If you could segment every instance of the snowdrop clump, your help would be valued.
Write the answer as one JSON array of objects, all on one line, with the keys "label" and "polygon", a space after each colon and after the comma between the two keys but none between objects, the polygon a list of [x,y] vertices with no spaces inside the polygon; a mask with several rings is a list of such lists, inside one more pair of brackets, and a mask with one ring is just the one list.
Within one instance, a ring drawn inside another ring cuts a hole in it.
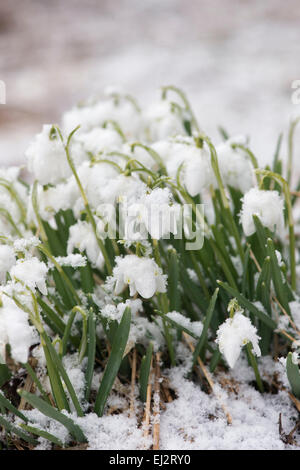
[{"label": "snowdrop clump", "polygon": [[[271,168],[260,169],[247,140],[240,136],[227,138],[215,145],[201,129],[185,95],[175,87],[165,87],[160,99],[142,109],[131,96],[112,88],[108,89],[103,99],[94,98],[78,105],[63,115],[61,126],[45,124],[26,150],[28,181],[19,168],[0,169],[0,387],[16,387],[11,396],[20,396],[34,408],[28,413],[30,426],[21,431],[17,425],[21,416],[0,393],[0,427],[36,447],[41,430],[50,448],[54,442],[59,447],[83,443],[92,435],[88,423],[105,415],[110,419],[134,409],[141,423],[143,404],[135,406],[134,401],[149,402],[149,383],[155,375],[155,397],[150,397],[150,412],[156,416],[150,423],[157,424],[159,413],[159,388],[168,401],[175,394],[158,375],[161,367],[165,378],[184,368],[184,377],[196,378],[190,372],[198,364],[208,381],[201,393],[211,386],[208,367],[217,382],[220,372],[228,373],[227,364],[239,379],[240,355],[247,354],[259,391],[265,392],[258,365],[261,355],[273,360],[275,335],[281,335],[280,346],[286,357],[285,366],[292,393],[300,400],[300,374],[298,366],[299,305],[297,283],[299,242],[295,235],[293,214],[297,199],[290,193],[289,182],[277,158]],[[34,385],[29,392],[20,379],[27,374]],[[259,218],[261,226],[257,234],[253,215]],[[222,395],[217,384],[213,390],[218,400]],[[0,437],[8,448],[14,440],[6,441]]]}]

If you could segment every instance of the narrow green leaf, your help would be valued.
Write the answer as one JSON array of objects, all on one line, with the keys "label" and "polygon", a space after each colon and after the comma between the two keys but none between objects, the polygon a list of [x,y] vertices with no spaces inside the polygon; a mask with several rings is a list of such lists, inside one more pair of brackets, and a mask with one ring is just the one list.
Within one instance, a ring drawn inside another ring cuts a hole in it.
[{"label": "narrow green leaf", "polygon": [[4,395],[0,390],[0,405],[1,405],[5,408],[10,411],[21,419],[26,422],[28,421],[28,418],[15,407]]},{"label": "narrow green leaf", "polygon": [[77,442],[87,442],[86,436],[84,434],[81,429],[73,420],[57,410],[42,399],[31,393],[21,390],[19,393],[21,397],[25,398],[27,402],[46,416],[55,420],[61,423],[70,433]]},{"label": "narrow green leaf", "polygon": [[48,348],[50,354],[64,382],[69,393],[75,408],[78,416],[84,416],[82,409],[79,402],[72,384],[67,374],[60,358],[54,347],[51,342],[46,333],[42,333],[42,337],[46,344],[46,348]]},{"label": "narrow green leaf", "polygon": [[0,387],[6,383],[11,377],[12,374],[11,373],[7,365],[5,364],[0,364]]},{"label": "narrow green leaf", "polygon": [[23,366],[24,366],[31,377],[33,381],[36,385],[38,389],[44,398],[49,404],[50,402],[50,401],[47,394],[42,386],[42,385],[35,372],[29,363],[28,362],[23,364]]},{"label": "narrow green leaf", "polygon": [[292,354],[293,353],[289,352],[286,362],[286,367],[288,379],[293,393],[296,398],[300,399],[300,373],[298,365],[294,364],[292,358]]},{"label": "narrow green leaf", "polygon": [[268,251],[271,261],[271,265],[272,269],[271,270],[272,278],[274,285],[275,292],[278,299],[282,306],[284,307],[288,314],[290,314],[289,299],[289,291],[283,281],[283,275],[278,263],[278,259],[277,258],[273,241],[269,238],[267,241]]},{"label": "narrow green leaf", "polygon": [[110,356],[104,372],[101,384],[98,391],[95,406],[95,411],[98,416],[102,416],[107,399],[112,387],[122,361],[128,339],[130,329],[131,317],[131,310],[127,307],[124,312],[117,330],[115,334]]},{"label": "narrow green leaf", "polygon": [[38,441],[36,440],[26,433],[25,433],[19,428],[15,426],[10,422],[6,420],[3,416],[0,415],[0,425],[4,427],[8,432],[13,433],[25,441],[31,443],[29,444],[37,445]]},{"label": "narrow green leaf", "polygon": [[170,311],[180,311],[181,304],[180,300],[179,279],[180,275],[179,274],[179,268],[178,255],[175,249],[171,249],[169,252],[168,267],[169,276],[168,277],[168,296],[170,304],[169,305]]},{"label": "narrow green leaf", "polygon": [[217,288],[214,293],[209,304],[209,306],[206,314],[202,332],[199,340],[195,348],[193,355],[193,366],[196,364],[198,356],[202,354],[205,344],[209,327],[212,319],[218,294],[219,290],[219,288]]},{"label": "narrow green leaf", "polygon": [[140,399],[144,402],[146,402],[147,396],[147,389],[150,371],[153,351],[153,345],[154,344],[150,343],[147,349],[146,353],[143,357],[141,362],[140,373]]},{"label": "narrow green leaf", "polygon": [[64,447],[62,441],[52,434],[44,430],[34,427],[30,425],[21,424],[21,427],[25,430],[40,437],[44,438],[57,445],[60,447]]},{"label": "narrow green leaf", "polygon": [[53,361],[52,357],[48,348],[44,343],[43,348],[45,356],[48,374],[50,382],[52,393],[56,404],[59,410],[64,410],[70,411],[69,403],[62,384],[60,377],[54,362]]},{"label": "narrow green leaf", "polygon": [[94,313],[91,308],[88,315],[88,347],[87,345],[88,351],[88,360],[87,367],[85,375],[86,386],[85,393],[85,397],[87,401],[89,400],[92,381],[94,370],[95,363],[96,345],[96,323]]}]

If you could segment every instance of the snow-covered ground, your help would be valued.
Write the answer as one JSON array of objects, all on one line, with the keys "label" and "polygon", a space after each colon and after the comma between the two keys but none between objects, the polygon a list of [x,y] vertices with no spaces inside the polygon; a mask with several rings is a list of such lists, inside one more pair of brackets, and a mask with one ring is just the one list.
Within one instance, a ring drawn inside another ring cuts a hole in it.
[{"label": "snow-covered ground", "polygon": [[252,144],[261,162],[271,158],[279,132],[287,127],[290,117],[299,114],[300,106],[291,103],[292,81],[300,78],[299,65],[300,41],[299,21],[300,17],[300,3],[296,0],[264,2],[253,0],[244,2],[215,0],[147,0],[85,1],[45,2],[33,0],[17,0],[13,2],[0,2],[0,79],[7,83],[7,105],[0,105],[0,164],[5,165],[24,161],[24,151],[33,134],[39,131],[42,123],[58,121],[62,111],[75,102],[103,89],[106,85],[117,84],[146,101],[150,101],[156,89],[164,84],[175,84],[186,90],[193,104],[202,127],[213,137],[217,137],[217,125],[223,125],[231,134],[246,133],[252,136]]}]

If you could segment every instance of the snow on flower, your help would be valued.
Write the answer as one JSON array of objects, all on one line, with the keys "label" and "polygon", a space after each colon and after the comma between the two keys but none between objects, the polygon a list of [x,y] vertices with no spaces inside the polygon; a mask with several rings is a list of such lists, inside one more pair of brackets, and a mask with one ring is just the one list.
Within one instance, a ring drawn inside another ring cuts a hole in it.
[{"label": "snow on flower", "polygon": [[6,279],[6,273],[9,272],[12,267],[15,263],[16,261],[15,254],[13,248],[8,245],[0,245],[0,283],[4,283]]},{"label": "snow on flower", "polygon": [[249,191],[254,184],[254,173],[250,162],[245,153],[239,149],[233,149],[232,144],[237,143],[246,144],[244,136],[238,136],[230,139],[225,142],[220,144],[216,147],[218,158],[218,162],[222,179],[225,184],[239,190],[243,193]]},{"label": "snow on flower", "polygon": [[114,93],[105,100],[97,100],[75,107],[63,115],[63,128],[67,135],[76,127],[80,125],[79,133],[83,133],[91,131],[92,129],[101,127],[109,121],[117,123],[127,138],[138,138],[141,134],[142,127],[141,116],[139,111],[132,101],[121,96],[116,97]]},{"label": "snow on flower", "polygon": [[[29,171],[33,173],[34,178],[38,180],[40,184],[44,185],[51,184],[56,184],[62,181],[71,175],[71,170],[66,157],[64,146],[56,130],[49,123],[43,126],[42,132],[36,135],[35,139],[31,143],[25,153]],[[72,147],[72,157],[76,164],[85,158],[84,154],[75,143]]]},{"label": "snow on flower", "polygon": [[[177,232],[177,221],[179,220],[180,212],[180,206],[174,203],[172,195],[168,188],[156,188],[150,192],[149,190],[145,191],[137,201],[137,202],[128,207],[128,218],[127,222],[130,228],[136,228],[129,225],[129,220],[132,219],[131,222],[136,222],[137,232],[135,235],[136,237],[147,238],[147,233],[146,236],[143,229],[144,227],[153,239],[160,239],[170,235],[171,233],[176,234]],[[126,234],[130,236],[131,234]]]},{"label": "snow on flower", "polygon": [[172,108],[172,104],[167,100],[162,100],[151,104],[145,112],[145,117],[147,128],[148,138],[153,141],[157,140],[161,140],[173,135],[183,134],[185,133],[183,127],[182,121],[182,117]]},{"label": "snow on flower", "polygon": [[14,301],[5,295],[1,295],[0,320],[0,353],[3,358],[5,357],[5,345],[10,344],[12,357],[15,361],[23,363],[27,362],[29,349],[32,344],[36,341],[36,331],[34,327],[29,325],[27,313],[17,306]]},{"label": "snow on flower", "polygon": [[115,294],[119,295],[128,284],[130,292],[130,296],[134,296],[138,292],[143,298],[150,298],[157,292],[166,292],[166,276],[163,274],[161,269],[152,258],[141,258],[135,255],[128,255],[124,257],[116,257],[116,265],[113,270],[113,274],[112,278],[115,282]]},{"label": "snow on flower", "polygon": [[239,356],[243,346],[250,342],[252,345],[254,354],[259,357],[261,353],[258,343],[260,339],[257,334],[257,330],[248,317],[246,317],[241,311],[234,314],[233,318],[228,318],[219,328],[217,332],[217,337],[216,341],[219,346],[220,351],[224,356],[230,367],[233,368]]},{"label": "snow on flower", "polygon": [[70,227],[68,243],[67,249],[68,251],[68,255],[72,253],[74,249],[78,249],[81,252],[86,252],[87,257],[94,267],[101,269],[103,266],[103,256],[98,245],[97,240],[93,231],[92,226],[88,222],[84,221],[79,221]]},{"label": "snow on flower", "polygon": [[206,147],[200,148],[196,146],[192,138],[182,138],[178,141],[174,140],[157,142],[152,146],[155,151],[157,151],[164,161],[169,175],[175,179],[180,166],[183,165],[182,170],[183,185],[185,186],[189,194],[194,197],[212,184],[214,184],[215,179],[210,161],[210,155]]},{"label": "snow on flower", "polygon": [[90,152],[95,154],[99,152],[110,151],[119,149],[122,145],[123,141],[119,133],[111,129],[101,128],[95,128],[88,132],[79,134],[77,138],[78,142],[81,142],[86,151]]},{"label": "snow on flower", "polygon": [[241,216],[241,221],[245,235],[248,236],[252,235],[256,230],[253,218],[253,215],[258,216],[263,226],[267,227],[272,231],[276,230],[281,235],[284,225],[284,201],[277,191],[260,190],[257,188],[252,188],[244,195]]},{"label": "snow on flower", "polygon": [[11,277],[23,282],[27,286],[31,289],[38,288],[41,293],[45,295],[47,294],[46,277],[48,269],[45,263],[39,260],[35,257],[27,259],[19,259],[15,265],[11,268],[10,273]]}]

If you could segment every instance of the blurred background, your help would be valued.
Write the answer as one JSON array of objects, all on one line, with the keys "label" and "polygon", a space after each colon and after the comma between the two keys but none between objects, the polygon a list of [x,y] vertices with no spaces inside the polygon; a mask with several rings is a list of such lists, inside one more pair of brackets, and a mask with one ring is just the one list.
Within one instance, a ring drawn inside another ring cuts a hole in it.
[{"label": "blurred background", "polygon": [[201,126],[216,142],[219,138],[217,128],[221,124],[232,134],[245,133],[251,136],[252,146],[263,163],[272,157],[279,131],[286,130],[292,116],[300,115],[300,105],[291,104],[292,81],[300,78],[300,0],[83,0],[0,0],[0,79],[6,83],[7,103],[0,106],[0,166],[24,162],[24,151],[35,133],[39,132],[43,123],[59,122],[61,113],[78,101],[102,90],[106,85],[119,85],[125,90],[136,95],[142,105],[158,96],[158,88],[162,85],[173,84],[183,88],[187,92],[196,112]]}]

